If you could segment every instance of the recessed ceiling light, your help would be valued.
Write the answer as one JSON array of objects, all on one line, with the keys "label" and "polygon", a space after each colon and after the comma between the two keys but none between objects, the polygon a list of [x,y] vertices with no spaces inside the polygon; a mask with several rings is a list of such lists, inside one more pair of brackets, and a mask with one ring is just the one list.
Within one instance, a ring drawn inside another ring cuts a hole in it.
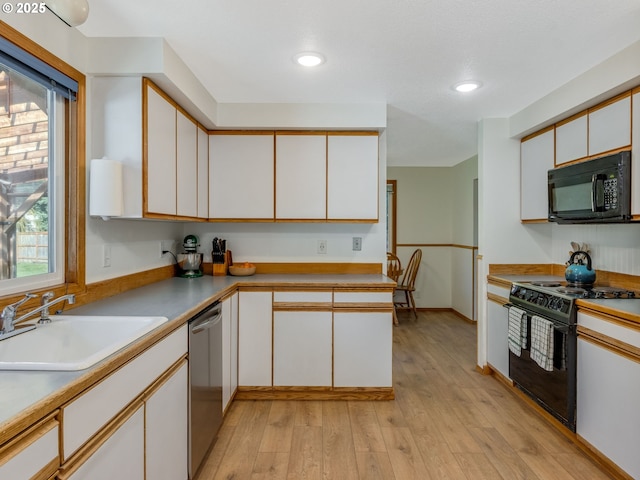
[{"label": "recessed ceiling light", "polygon": [[473,91],[481,87],[482,83],[478,81],[465,81],[455,84],[453,87],[453,89],[459,92],[465,93]]},{"label": "recessed ceiling light", "polygon": [[314,67],[324,63],[325,61],[324,56],[319,53],[313,52],[302,52],[294,55],[294,61],[298,64],[307,67]]}]

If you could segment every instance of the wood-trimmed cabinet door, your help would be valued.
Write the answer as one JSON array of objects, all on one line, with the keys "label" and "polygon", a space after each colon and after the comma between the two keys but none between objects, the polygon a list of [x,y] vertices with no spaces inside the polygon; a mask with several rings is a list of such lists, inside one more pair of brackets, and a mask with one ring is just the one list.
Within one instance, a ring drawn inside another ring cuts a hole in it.
[{"label": "wood-trimmed cabinet door", "polygon": [[59,423],[52,416],[33,426],[12,440],[4,447],[0,449],[0,478],[15,480],[30,480],[36,478],[46,478],[56,473],[60,463],[58,444],[59,432]]},{"label": "wood-trimmed cabinet door", "polygon": [[640,439],[640,432],[637,427],[640,422],[640,414],[637,408],[637,400],[640,395],[640,364],[638,360],[613,352],[603,344],[599,345],[579,336],[577,343],[577,383],[576,430],[577,434],[602,453],[633,478],[640,478],[640,459],[636,448]]},{"label": "wood-trimmed cabinet door", "polygon": [[258,386],[272,386],[272,291],[256,292],[240,291],[239,295],[238,372],[238,385],[251,387]]},{"label": "wood-trimmed cabinet door", "polygon": [[326,134],[313,135],[309,134],[278,134],[276,136],[276,219],[283,220],[309,219],[314,220],[325,220],[327,216],[326,204],[327,200],[327,139]]},{"label": "wood-trimmed cabinet door", "polygon": [[197,131],[197,217],[203,219],[208,219],[209,215],[209,136],[207,132],[198,126]]},{"label": "wood-trimmed cabinet door", "polygon": [[151,86],[147,83],[146,90],[146,143],[145,147],[146,155],[145,159],[146,171],[146,209],[144,213],[176,215],[177,186],[176,181],[176,119],[177,109]]},{"label": "wood-trimmed cabinet door", "polygon": [[198,217],[198,128],[196,123],[177,109],[176,126],[176,212],[178,216],[194,217]]},{"label": "wood-trimmed cabinet door", "polygon": [[555,159],[556,165],[561,165],[569,162],[587,157],[588,153],[588,117],[586,112],[575,117],[569,119],[556,125]]},{"label": "wood-trimmed cabinet door", "polygon": [[238,363],[239,319],[239,293],[234,293],[231,297],[231,334],[230,338],[231,342],[230,351],[231,356],[230,365],[230,391],[231,399],[233,399],[238,387]]},{"label": "wood-trimmed cabinet door", "polygon": [[251,134],[211,134],[209,141],[209,214],[211,219],[220,221],[241,219],[248,221],[266,221],[274,219],[274,132]]},{"label": "wood-trimmed cabinet door", "polygon": [[330,309],[326,311],[275,311],[273,325],[274,347],[273,362],[273,386],[325,386],[330,387],[332,383],[332,313]]},{"label": "wood-trimmed cabinet door", "polygon": [[145,466],[147,479],[162,480],[188,480],[188,411],[189,407],[188,398],[188,373],[187,360],[183,360],[181,364],[167,380],[159,386],[145,402],[145,449],[146,457]]},{"label": "wood-trimmed cabinet door", "polygon": [[80,465],[76,468],[70,468],[68,473],[61,473],[58,478],[62,480],[111,480],[115,478],[126,478],[130,480],[145,480],[145,442],[144,438],[145,422],[144,406],[140,404],[133,414],[116,427],[112,434]]},{"label": "wood-trimmed cabinet door", "polygon": [[589,155],[591,156],[622,148],[631,146],[631,97],[628,92],[627,94],[596,108],[590,109],[588,114],[589,128]]},{"label": "wood-trimmed cabinet door", "polygon": [[501,304],[493,300],[488,300],[487,305],[487,361],[492,368],[496,370],[506,378],[509,378],[509,361],[508,338],[508,309]]},{"label": "wood-trimmed cabinet door", "polygon": [[577,320],[578,327],[577,354],[576,402],[576,433],[590,445],[628,474],[630,478],[640,478],[640,457],[636,448],[640,441],[640,412],[637,407],[637,400],[640,396],[640,357],[637,352],[640,348],[640,329],[633,325],[619,322],[614,318],[578,309]]},{"label": "wood-trimmed cabinet door", "polygon": [[222,301],[221,305],[222,311],[222,366],[223,370],[222,375],[222,413],[226,412],[237,389],[238,383],[238,293],[235,293]]},{"label": "wood-trimmed cabinet door", "polygon": [[392,311],[347,311],[343,312],[335,310],[334,315],[334,387],[392,387],[392,332],[393,326]]},{"label": "wood-trimmed cabinet door", "polygon": [[379,191],[378,134],[347,134],[329,133],[327,141],[327,214],[328,220],[342,221],[356,220],[370,222],[378,222]]},{"label": "wood-trimmed cabinet door", "polygon": [[521,143],[521,221],[547,221],[548,215],[548,170],[554,169],[554,132],[553,128],[526,140]]}]

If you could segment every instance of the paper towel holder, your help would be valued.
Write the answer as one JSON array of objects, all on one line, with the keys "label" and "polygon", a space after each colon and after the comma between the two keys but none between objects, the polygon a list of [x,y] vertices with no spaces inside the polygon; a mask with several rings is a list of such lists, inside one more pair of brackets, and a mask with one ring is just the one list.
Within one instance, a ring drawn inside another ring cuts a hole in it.
[{"label": "paper towel holder", "polygon": [[100,217],[106,221],[113,217],[118,217],[123,215],[123,166],[121,162],[104,157],[101,159],[92,159],[90,165],[90,179],[89,183],[90,205],[90,215]]}]

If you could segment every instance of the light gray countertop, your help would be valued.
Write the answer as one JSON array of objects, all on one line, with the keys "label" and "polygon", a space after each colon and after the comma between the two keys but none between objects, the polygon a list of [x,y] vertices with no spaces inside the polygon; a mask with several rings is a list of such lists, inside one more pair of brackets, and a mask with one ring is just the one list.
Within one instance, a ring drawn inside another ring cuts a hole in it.
[{"label": "light gray countertop", "polygon": [[[355,275],[351,274],[333,275],[289,275],[259,274],[246,277],[220,276],[205,276],[193,279],[174,277],[66,311],[67,315],[102,315],[165,316],[171,321],[179,318],[190,312],[195,313],[236,286],[325,287],[364,287],[377,286],[381,288],[391,288],[395,283],[384,275]],[[0,371],[0,437],[15,416],[27,409],[44,408],[47,398],[86,376],[108,359],[101,362],[85,370],[71,372],[53,371]],[[142,342],[150,333],[135,342]],[[124,348],[131,348],[133,344]]]}]

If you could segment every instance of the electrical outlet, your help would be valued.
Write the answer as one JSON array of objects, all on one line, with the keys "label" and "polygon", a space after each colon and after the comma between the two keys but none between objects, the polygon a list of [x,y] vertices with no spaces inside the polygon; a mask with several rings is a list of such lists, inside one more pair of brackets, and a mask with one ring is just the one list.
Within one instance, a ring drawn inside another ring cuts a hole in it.
[{"label": "electrical outlet", "polygon": [[161,240],[159,243],[159,257],[163,257],[164,253],[162,252],[171,252],[173,247],[173,241],[169,240]]},{"label": "electrical outlet", "polygon": [[112,246],[104,244],[103,246],[102,267],[110,267],[111,265],[111,247]]},{"label": "electrical outlet", "polygon": [[318,240],[317,249],[317,253],[320,254],[326,254],[327,252],[327,240]]},{"label": "electrical outlet", "polygon": [[164,243],[163,241],[159,241],[158,244],[158,249],[159,247],[158,254],[158,258],[162,258],[163,257],[163,253],[165,250],[163,243]]},{"label": "electrical outlet", "polygon": [[353,237],[352,240],[352,250],[355,251],[361,251],[362,249],[362,237]]}]

